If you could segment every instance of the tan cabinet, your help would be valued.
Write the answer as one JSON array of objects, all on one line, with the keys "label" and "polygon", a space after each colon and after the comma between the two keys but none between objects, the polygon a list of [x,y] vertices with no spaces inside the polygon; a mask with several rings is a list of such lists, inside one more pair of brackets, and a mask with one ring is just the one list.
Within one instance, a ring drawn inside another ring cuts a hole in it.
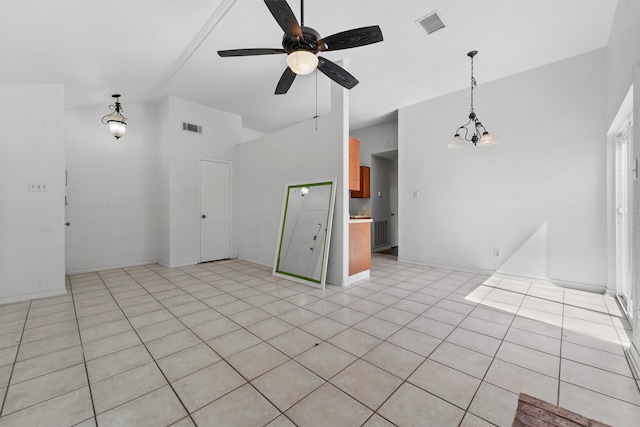
[{"label": "tan cabinet", "polygon": [[350,137],[349,140],[349,190],[356,191],[360,190],[360,172],[359,168],[360,160],[360,142],[357,138]]},{"label": "tan cabinet", "polygon": [[370,167],[366,166],[360,166],[359,171],[360,169],[360,180],[359,187],[357,191],[351,191],[351,198],[370,198]]},{"label": "tan cabinet", "polygon": [[371,221],[367,221],[365,222],[351,222],[349,225],[349,276],[353,275],[371,269]]}]

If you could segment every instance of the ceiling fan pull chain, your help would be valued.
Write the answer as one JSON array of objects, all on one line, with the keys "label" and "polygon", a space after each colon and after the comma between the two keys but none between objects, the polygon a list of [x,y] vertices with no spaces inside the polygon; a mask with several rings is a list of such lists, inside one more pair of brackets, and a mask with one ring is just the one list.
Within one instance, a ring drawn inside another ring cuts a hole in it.
[{"label": "ceiling fan pull chain", "polygon": [[315,73],[315,117],[314,115],[315,123],[315,129],[317,132],[318,128],[318,71],[316,68]]}]

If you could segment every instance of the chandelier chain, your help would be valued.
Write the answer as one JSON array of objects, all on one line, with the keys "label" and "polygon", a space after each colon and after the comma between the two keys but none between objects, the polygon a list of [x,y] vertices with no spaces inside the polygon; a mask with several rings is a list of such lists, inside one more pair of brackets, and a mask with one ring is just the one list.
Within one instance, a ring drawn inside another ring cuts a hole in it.
[{"label": "chandelier chain", "polygon": [[471,105],[470,112],[474,113],[474,87],[476,86],[476,82],[474,76],[474,69],[473,56],[471,56]]}]

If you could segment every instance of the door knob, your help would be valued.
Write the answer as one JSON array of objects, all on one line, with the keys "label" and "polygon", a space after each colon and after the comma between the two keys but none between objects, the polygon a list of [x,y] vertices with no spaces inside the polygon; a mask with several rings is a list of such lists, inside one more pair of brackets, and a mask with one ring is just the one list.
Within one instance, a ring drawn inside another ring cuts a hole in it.
[{"label": "door knob", "polygon": [[395,216],[395,213],[392,213],[389,215],[394,216]]},{"label": "door knob", "polygon": [[70,226],[70,222],[66,222],[65,224],[66,226]]},{"label": "door knob", "polygon": [[205,219],[206,217],[205,213],[204,215],[203,213],[202,218]]}]

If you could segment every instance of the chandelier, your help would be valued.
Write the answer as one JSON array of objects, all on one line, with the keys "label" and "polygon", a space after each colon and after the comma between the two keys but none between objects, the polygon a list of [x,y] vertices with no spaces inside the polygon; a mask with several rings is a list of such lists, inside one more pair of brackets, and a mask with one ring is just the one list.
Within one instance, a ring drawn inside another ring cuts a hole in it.
[{"label": "chandelier", "polygon": [[[469,144],[466,142],[472,142],[476,146],[482,147],[496,144],[498,141],[487,131],[478,118],[474,110],[474,101],[473,92],[476,85],[476,81],[473,75],[473,60],[478,51],[472,51],[467,54],[471,59],[471,83],[470,110],[469,119],[467,123],[459,127],[450,143],[448,145],[449,148],[462,148]],[[461,136],[461,131],[464,130],[464,137]],[[471,132],[471,139],[467,138]],[[471,129],[468,127],[472,125]]]},{"label": "chandelier", "polygon": [[110,114],[106,115],[102,117],[102,123],[107,124],[112,135],[117,139],[125,135],[126,130],[127,122],[127,118],[122,115],[123,110],[119,101],[120,94],[115,94],[111,96],[116,99],[115,104],[108,107],[114,111]]}]

